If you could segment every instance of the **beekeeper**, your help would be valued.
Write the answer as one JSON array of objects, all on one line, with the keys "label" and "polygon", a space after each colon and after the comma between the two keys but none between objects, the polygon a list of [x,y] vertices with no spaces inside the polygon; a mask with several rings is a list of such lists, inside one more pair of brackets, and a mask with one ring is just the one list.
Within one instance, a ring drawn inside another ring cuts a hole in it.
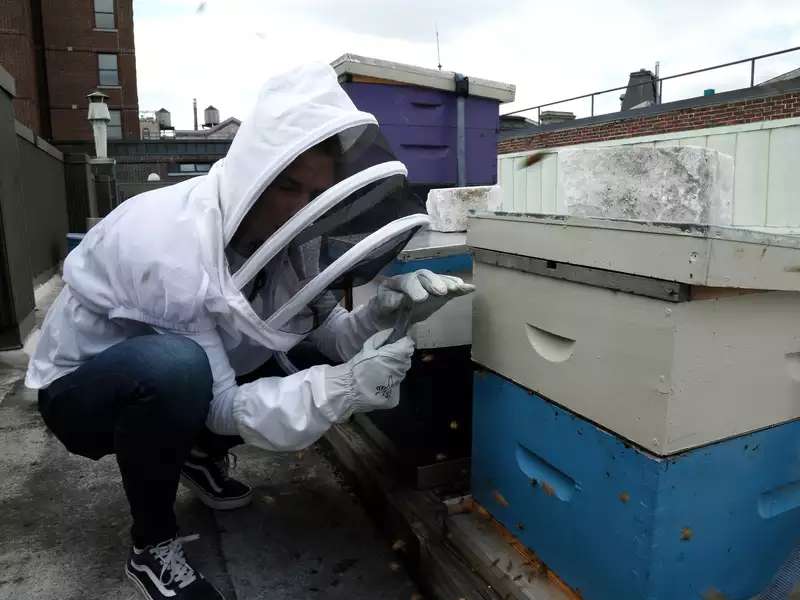
[{"label": "beekeeper", "polygon": [[[230,509],[248,504],[252,488],[229,477],[229,448],[244,442],[272,451],[302,450],[320,438],[330,426],[358,412],[390,408],[398,403],[398,386],[410,366],[414,345],[397,324],[424,320],[450,299],[473,290],[459,279],[420,271],[383,280],[374,299],[350,312],[341,307],[342,290],[373,278],[428,219],[404,192],[406,168],[394,159],[372,116],[356,109],[328,65],[310,65],[272,79],[263,88],[252,116],[243,123],[227,155],[205,175],[137,196],[118,207],[89,232],[64,263],[65,286],[47,316],[25,382],[39,392],[39,409],[47,426],[71,452],[94,459],[115,453],[133,519],[133,543],[125,572],[146,598],[201,599],[222,597],[186,559],[177,530],[174,505],[179,479],[213,509]],[[276,358],[291,372],[286,353],[302,341],[311,342],[335,367],[324,363],[284,376],[259,377]]]}]

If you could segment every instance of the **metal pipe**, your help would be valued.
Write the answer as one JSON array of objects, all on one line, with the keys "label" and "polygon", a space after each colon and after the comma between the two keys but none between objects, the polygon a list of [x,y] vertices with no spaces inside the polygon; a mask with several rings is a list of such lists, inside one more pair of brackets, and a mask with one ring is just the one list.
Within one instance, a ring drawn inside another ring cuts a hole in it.
[{"label": "metal pipe", "polygon": [[594,116],[594,99],[595,95],[593,93],[591,96],[591,112],[590,116]]},{"label": "metal pipe", "polygon": [[750,87],[754,87],[755,69],[755,58],[751,60],[751,72],[750,83]]}]

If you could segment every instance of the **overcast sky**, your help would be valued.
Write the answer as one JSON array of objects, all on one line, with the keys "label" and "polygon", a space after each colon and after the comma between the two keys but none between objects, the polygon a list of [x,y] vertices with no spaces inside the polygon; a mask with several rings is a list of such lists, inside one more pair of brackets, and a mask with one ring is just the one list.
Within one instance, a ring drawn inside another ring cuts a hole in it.
[{"label": "overcast sky", "polygon": [[[434,28],[439,25],[443,69],[517,85],[516,103],[502,107],[502,112],[625,84],[629,71],[652,67],[659,60],[663,76],[800,45],[800,0],[719,1],[690,0],[565,0],[557,1],[401,0],[133,0],[140,110],[155,110],[163,106],[172,112],[175,127],[192,127],[191,102],[197,96],[200,111],[210,103],[220,109],[222,117],[247,117],[261,83],[271,75],[312,60],[330,61],[347,52],[435,68],[437,61]],[[733,89],[749,85],[749,65],[743,65],[664,84],[664,100],[701,94],[704,88]],[[800,66],[800,51],[760,62],[755,77],[761,80]],[[609,112],[619,105],[617,92],[595,102],[599,112]],[[552,108],[586,113],[589,102]]]}]

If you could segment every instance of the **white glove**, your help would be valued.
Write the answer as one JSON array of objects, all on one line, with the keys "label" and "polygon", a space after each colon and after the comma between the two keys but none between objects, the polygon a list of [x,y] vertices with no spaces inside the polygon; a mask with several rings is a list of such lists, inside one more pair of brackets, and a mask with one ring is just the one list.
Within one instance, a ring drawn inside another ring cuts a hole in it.
[{"label": "white glove", "polygon": [[379,286],[376,296],[370,301],[380,323],[388,327],[395,323],[401,306],[405,310],[410,308],[411,314],[410,323],[424,321],[452,299],[474,292],[474,286],[455,276],[439,275],[424,269],[412,273],[393,276],[383,281]]},{"label": "white glove", "polygon": [[388,409],[397,406],[399,399],[399,386],[411,366],[411,358],[414,351],[414,342],[407,336],[392,344],[382,346],[391,333],[389,329],[375,334],[366,341],[361,351],[344,364],[332,367],[326,367],[325,382],[325,392],[328,403],[338,417],[336,421],[344,421],[356,412],[367,412],[377,409]]}]

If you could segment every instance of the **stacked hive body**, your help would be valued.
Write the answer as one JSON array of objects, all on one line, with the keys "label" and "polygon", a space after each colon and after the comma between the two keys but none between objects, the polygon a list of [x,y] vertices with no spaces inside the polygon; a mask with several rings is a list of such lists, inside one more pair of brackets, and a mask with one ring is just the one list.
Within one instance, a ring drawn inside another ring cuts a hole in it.
[{"label": "stacked hive body", "polygon": [[[389,451],[418,487],[431,487],[467,480],[471,439],[472,364],[470,359],[472,295],[453,300],[428,319],[411,327],[410,334],[416,345],[412,366],[401,388],[401,400],[397,408],[385,411],[377,411],[359,419],[360,423],[385,450]],[[468,281],[472,279],[472,259],[466,247],[466,234],[461,232],[445,233],[434,231],[424,231],[418,233],[398,257],[384,272],[385,277],[427,269],[438,273],[459,276]],[[354,305],[367,302],[375,293],[379,280],[354,290]]]},{"label": "stacked hive body", "polygon": [[800,333],[800,238],[724,227],[663,225],[571,217],[541,217],[494,214],[471,218],[468,242],[474,253],[473,360],[481,366],[475,378],[473,423],[472,486],[473,496],[587,600],[633,599],[670,600],[711,597],[746,600],[762,590],[800,537]]}]

